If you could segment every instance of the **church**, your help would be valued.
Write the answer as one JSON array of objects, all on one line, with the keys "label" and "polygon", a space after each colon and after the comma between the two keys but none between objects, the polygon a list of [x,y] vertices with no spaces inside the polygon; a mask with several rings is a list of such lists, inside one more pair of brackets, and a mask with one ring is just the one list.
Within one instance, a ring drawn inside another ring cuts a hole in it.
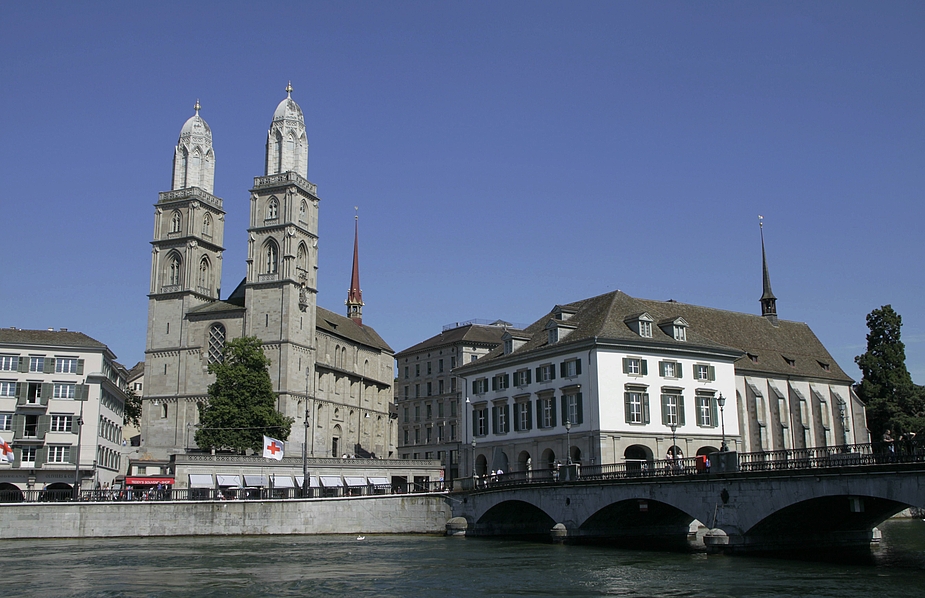
[{"label": "church", "polygon": [[274,110],[267,137],[264,175],[255,177],[250,196],[246,277],[225,299],[220,298],[225,216],[224,200],[212,194],[216,159],[210,127],[199,114],[200,104],[183,126],[174,152],[171,190],[159,193],[155,214],[146,345],[141,438],[144,459],[165,460],[171,456],[199,450],[194,441],[200,405],[207,401],[208,387],[214,377],[208,373],[209,364],[221,359],[225,341],[243,336],[258,337],[271,364],[269,372],[277,398],[277,410],[295,420],[286,447],[287,456],[338,457],[345,455],[389,457],[396,444],[390,414],[393,374],[393,350],[362,318],[363,301],[359,283],[358,239],[355,235],[353,269],[345,316],[317,306],[318,224],[320,201],[316,185],[307,180],[309,147],[303,113],[288,85],[286,96]]}]

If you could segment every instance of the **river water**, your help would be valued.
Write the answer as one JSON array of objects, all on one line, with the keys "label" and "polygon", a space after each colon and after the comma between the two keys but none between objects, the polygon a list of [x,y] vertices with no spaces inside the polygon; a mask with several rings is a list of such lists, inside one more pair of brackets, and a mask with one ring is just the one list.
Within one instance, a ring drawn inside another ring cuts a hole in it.
[{"label": "river water", "polygon": [[367,536],[364,541],[352,536],[291,536],[54,540],[0,540],[0,587],[4,596],[133,597],[187,596],[224,598],[265,596],[736,596],[914,597],[925,596],[925,521],[913,519],[888,521],[881,525],[883,540],[869,564],[839,564],[750,557],[632,551],[611,548],[433,536]]}]

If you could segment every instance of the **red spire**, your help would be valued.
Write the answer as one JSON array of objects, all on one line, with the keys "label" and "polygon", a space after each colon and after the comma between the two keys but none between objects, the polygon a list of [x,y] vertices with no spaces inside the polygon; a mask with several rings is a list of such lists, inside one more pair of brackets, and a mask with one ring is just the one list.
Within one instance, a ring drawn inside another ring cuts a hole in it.
[{"label": "red spire", "polygon": [[362,292],[360,287],[359,276],[358,241],[358,215],[355,215],[355,237],[351,283],[346,302],[347,308],[347,316],[359,325],[362,325],[362,308],[364,304],[362,300]]}]

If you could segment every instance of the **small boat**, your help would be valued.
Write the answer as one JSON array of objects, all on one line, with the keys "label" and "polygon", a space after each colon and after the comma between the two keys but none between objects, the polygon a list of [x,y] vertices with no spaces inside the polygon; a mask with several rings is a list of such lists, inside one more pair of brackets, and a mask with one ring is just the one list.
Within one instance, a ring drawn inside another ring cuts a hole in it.
[{"label": "small boat", "polygon": [[362,535],[361,535],[356,538],[357,541],[362,541],[366,539],[366,537]]}]

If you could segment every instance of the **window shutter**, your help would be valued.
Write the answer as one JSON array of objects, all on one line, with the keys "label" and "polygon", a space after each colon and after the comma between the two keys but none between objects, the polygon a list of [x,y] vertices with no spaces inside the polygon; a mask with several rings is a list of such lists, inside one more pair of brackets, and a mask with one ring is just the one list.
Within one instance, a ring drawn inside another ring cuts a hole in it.
[{"label": "window shutter", "polygon": [[537,399],[536,421],[536,425],[537,429],[543,429],[543,405],[542,403],[543,399]]},{"label": "window shutter", "polygon": [[477,381],[473,381],[472,384],[472,393],[474,394],[478,394],[477,389]]},{"label": "window shutter", "polygon": [[718,427],[718,414],[717,412],[718,408],[718,404],[715,396],[710,399],[710,421],[711,427]]},{"label": "window shutter", "polygon": [[514,419],[513,423],[515,432],[520,431],[520,420],[521,412],[523,408],[523,404],[514,404]]},{"label": "window shutter", "polygon": [[503,376],[502,381],[503,381],[502,388],[505,389],[510,387],[510,374],[505,373]]},{"label": "window shutter", "polygon": [[40,467],[46,462],[47,458],[47,447],[42,447],[38,448],[36,452],[35,464],[36,468]]},{"label": "window shutter", "polygon": [[583,424],[583,412],[582,393],[580,392],[576,394],[576,414],[577,424]]},{"label": "window shutter", "polygon": [[472,415],[472,437],[478,436],[478,410],[473,410]]},{"label": "window shutter", "polygon": [[677,395],[678,425],[683,427],[685,424],[685,417],[684,400],[683,395]]},{"label": "window shutter", "polygon": [[19,373],[27,373],[29,364],[29,356],[20,356],[19,360]]},{"label": "window shutter", "polygon": [[646,392],[642,396],[643,420],[645,424],[650,424],[650,417],[649,396]]},{"label": "window shutter", "polygon": [[506,404],[502,406],[505,416],[505,421],[504,432],[506,433],[510,431],[510,405]]},{"label": "window shutter", "polygon": [[532,382],[531,377],[531,372],[529,369],[524,372],[524,375],[526,379],[526,384],[530,384]]},{"label": "window shutter", "polygon": [[84,359],[78,359],[77,362],[77,368],[76,372],[78,375],[82,375],[84,371]]},{"label": "window shutter", "polygon": [[47,405],[47,401],[53,396],[54,385],[51,383],[43,383],[41,387],[41,397],[42,403]]},{"label": "window shutter", "polygon": [[646,375],[648,374],[647,367],[647,360],[643,359],[640,362],[640,369],[641,375]]},{"label": "window shutter", "polygon": [[12,418],[12,422],[13,436],[14,439],[22,438],[24,436],[25,416],[21,414],[14,414]]},{"label": "window shutter", "polygon": [[494,376],[491,380],[491,387],[493,391],[497,390],[498,377]]},{"label": "window shutter", "polygon": [[45,437],[50,428],[50,424],[51,416],[47,415],[42,415],[38,417],[37,430],[37,438],[41,439]]},{"label": "window shutter", "polygon": [[681,379],[683,376],[683,371],[682,364],[678,361],[675,365],[675,370],[677,378]]},{"label": "window shutter", "polygon": [[666,375],[665,372],[665,363],[664,361],[660,361],[658,362],[659,370],[659,375],[663,377]]},{"label": "window shutter", "polygon": [[552,380],[556,379],[555,369],[556,368],[552,365],[549,366],[550,372],[550,379]]},{"label": "window shutter", "polygon": [[560,362],[560,377],[564,378],[567,377],[566,363],[562,362],[561,364]]},{"label": "window shutter", "polygon": [[569,420],[567,395],[562,395],[560,400],[563,426],[567,421],[573,424],[576,422],[570,422]]},{"label": "window shutter", "polygon": [[711,381],[715,381],[715,367],[713,366],[709,366],[709,380]]},{"label": "window shutter", "polygon": [[498,415],[499,407],[493,405],[492,410],[492,429],[493,433],[497,434],[501,432],[498,427],[499,426]]},{"label": "window shutter", "polygon": [[84,401],[88,400],[88,394],[89,386],[85,384],[81,384],[76,386],[75,400]]},{"label": "window shutter", "polygon": [[632,423],[632,418],[630,396],[630,392],[624,393],[625,413],[625,423]]},{"label": "window shutter", "polygon": [[527,402],[521,407],[527,410],[526,423],[527,425],[526,430],[532,429],[532,402]]},{"label": "window shutter", "polygon": [[14,457],[14,467],[21,467],[22,449],[18,447],[13,447]]},{"label": "window shutter", "polygon": [[623,369],[623,373],[628,375],[629,371],[628,362],[628,358],[624,358],[622,359]]},{"label": "window shutter", "polygon": [[576,375],[580,375],[581,373],[581,360],[580,358],[575,360]]},{"label": "window shutter", "polygon": [[43,373],[55,373],[55,358],[45,358],[43,365]]},{"label": "window shutter", "polygon": [[556,427],[557,425],[556,411],[556,407],[554,399],[550,397],[549,402],[550,400],[551,422],[551,427]]},{"label": "window shutter", "polygon": [[72,446],[66,448],[66,461],[71,464],[76,464],[75,456],[76,458],[76,447]]},{"label": "window shutter", "polygon": [[662,424],[666,426],[670,424],[668,416],[668,401],[667,396],[663,394],[661,397],[661,406]]},{"label": "window shutter", "polygon": [[18,382],[16,387],[17,405],[23,405],[26,403],[28,390],[28,382]]},{"label": "window shutter", "polygon": [[536,375],[537,381],[538,381],[542,380],[541,367],[537,367],[536,370]]}]

